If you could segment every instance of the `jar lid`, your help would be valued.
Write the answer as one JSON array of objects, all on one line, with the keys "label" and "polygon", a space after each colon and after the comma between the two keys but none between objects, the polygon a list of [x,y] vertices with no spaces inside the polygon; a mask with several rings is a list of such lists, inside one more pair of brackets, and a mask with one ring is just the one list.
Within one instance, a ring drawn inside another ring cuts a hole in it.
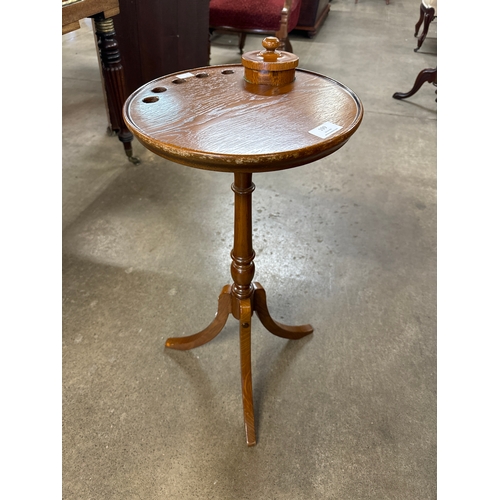
[{"label": "jar lid", "polygon": [[280,44],[278,37],[267,37],[263,40],[262,44],[265,50],[248,52],[242,55],[241,59],[244,67],[254,70],[263,71],[286,71],[294,69],[298,66],[299,58],[294,54],[289,52],[276,50]]}]

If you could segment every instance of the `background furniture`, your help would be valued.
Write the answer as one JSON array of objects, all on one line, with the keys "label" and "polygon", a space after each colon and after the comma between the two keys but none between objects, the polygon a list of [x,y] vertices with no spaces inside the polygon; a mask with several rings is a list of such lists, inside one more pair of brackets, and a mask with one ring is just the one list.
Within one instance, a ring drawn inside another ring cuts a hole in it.
[{"label": "background furniture", "polygon": [[407,98],[415,94],[422,86],[426,82],[433,84],[435,86],[437,86],[437,68],[429,68],[421,71],[417,76],[413,86],[411,90],[405,93],[397,92],[393,94],[393,98],[400,100]]},{"label": "background furniture", "polygon": [[[430,22],[434,19],[437,12],[437,0],[422,0],[420,6],[420,17],[415,27],[415,37],[417,37],[421,25],[424,23],[424,28],[422,34],[418,40],[418,46],[414,49],[415,53],[419,50],[427,34]],[[413,87],[407,92],[395,92],[392,97],[399,100],[407,98],[415,94],[422,86],[426,82],[430,83],[437,87],[437,67],[435,68],[427,68],[420,71],[415,80]]]},{"label": "background furniture", "polygon": [[308,37],[311,38],[315,36],[319,28],[326,18],[330,10],[329,0],[302,0],[301,5],[298,23],[295,29],[298,30],[305,31]]},{"label": "background furniture", "polygon": [[281,44],[280,48],[292,53],[292,48],[288,35],[297,25],[299,18],[302,0],[247,0],[243,1],[225,0],[210,0],[210,14],[209,23],[211,31],[232,32],[240,33],[239,45],[240,53],[242,53],[247,33],[274,35],[280,40]]},{"label": "background furniture", "polygon": [[116,16],[120,13],[118,0],[62,0],[62,35],[80,28],[79,20],[86,18],[92,18],[101,64],[101,73],[104,85],[104,90],[110,124],[109,128],[117,133],[119,139],[123,144],[128,159],[134,163],[139,163],[138,159],[134,157],[131,143],[133,136],[127,128],[122,115],[122,108],[126,98],[124,72],[119,47],[116,41],[114,25],[112,16]]},{"label": "background furniture", "polygon": [[427,35],[430,23],[437,17],[437,0],[422,0],[420,6],[420,16],[418,21],[415,26],[415,31],[414,35],[416,38],[423,22],[423,29],[421,34],[417,42],[417,47],[413,50],[416,52],[420,49]]},{"label": "background furniture", "polygon": [[[280,86],[245,82],[246,69],[254,62],[248,56],[245,65],[231,65],[200,68],[192,72],[168,75],[151,82],[131,95],[124,106],[126,122],[141,143],[155,154],[181,164],[201,169],[234,173],[234,245],[231,254],[231,275],[234,281],[224,286],[219,297],[217,314],[208,327],[193,336],[168,338],[165,347],[182,350],[198,347],[212,340],[223,329],[230,313],[239,321],[241,376],[246,441],[249,446],[256,444],[253,402],[251,364],[251,316],[256,312],[264,327],[273,334],[286,339],[299,339],[313,332],[311,325],[287,326],[275,321],[268,311],[266,293],[260,283],[253,283],[255,253],[252,247],[252,193],[255,188],[251,174],[288,169],[307,164],[333,153],[344,145],[360,125],[363,114],[362,104],[352,91],[340,83],[325,76],[305,70],[295,70],[295,80]],[[264,55],[264,79],[277,70],[270,54],[267,60]],[[284,56],[287,72],[291,57]],[[197,311],[194,303],[191,311]]]},{"label": "background furniture", "polygon": [[209,0],[140,0],[120,0],[120,14],[115,18],[116,38],[120,46],[124,69],[126,94],[129,95],[142,85],[160,76],[190,68],[204,66],[209,63]]}]

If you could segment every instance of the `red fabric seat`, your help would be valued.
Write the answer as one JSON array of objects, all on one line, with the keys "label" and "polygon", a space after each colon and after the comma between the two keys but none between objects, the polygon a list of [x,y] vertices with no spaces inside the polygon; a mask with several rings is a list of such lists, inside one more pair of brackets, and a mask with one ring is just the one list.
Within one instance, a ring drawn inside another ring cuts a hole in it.
[{"label": "red fabric seat", "polygon": [[[212,28],[218,28],[229,27],[236,31],[240,30],[259,31],[268,32],[278,31],[280,27],[281,12],[284,5],[284,0],[210,0],[210,4],[209,23]],[[300,13],[301,0],[293,0],[290,13],[289,12],[288,32],[294,29],[297,25]]]}]

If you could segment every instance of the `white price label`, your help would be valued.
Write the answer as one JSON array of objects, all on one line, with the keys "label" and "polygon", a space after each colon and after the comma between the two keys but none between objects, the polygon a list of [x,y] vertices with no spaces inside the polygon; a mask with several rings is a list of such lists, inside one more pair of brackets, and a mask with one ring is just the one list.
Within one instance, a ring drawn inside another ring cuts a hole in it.
[{"label": "white price label", "polygon": [[330,122],[326,122],[308,132],[312,134],[323,139],[324,139],[331,135],[342,128],[341,126],[334,124]]},{"label": "white price label", "polygon": [[183,79],[195,76],[193,73],[188,72],[186,73],[184,73],[176,76],[178,77],[176,78]]}]

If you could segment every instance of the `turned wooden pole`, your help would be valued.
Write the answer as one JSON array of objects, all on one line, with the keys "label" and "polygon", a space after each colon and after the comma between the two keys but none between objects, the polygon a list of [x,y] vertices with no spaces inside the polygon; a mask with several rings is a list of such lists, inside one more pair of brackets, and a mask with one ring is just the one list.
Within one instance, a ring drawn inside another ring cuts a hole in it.
[{"label": "turned wooden pole", "polygon": [[239,300],[250,298],[253,292],[252,280],[255,272],[254,260],[255,254],[252,247],[252,193],[256,187],[252,181],[252,173],[235,173],[232,189],[235,194],[234,221],[234,245],[231,254],[232,261],[231,268],[231,275],[234,281],[231,291],[234,298],[238,300],[233,301],[233,308],[232,313],[239,320]]}]

